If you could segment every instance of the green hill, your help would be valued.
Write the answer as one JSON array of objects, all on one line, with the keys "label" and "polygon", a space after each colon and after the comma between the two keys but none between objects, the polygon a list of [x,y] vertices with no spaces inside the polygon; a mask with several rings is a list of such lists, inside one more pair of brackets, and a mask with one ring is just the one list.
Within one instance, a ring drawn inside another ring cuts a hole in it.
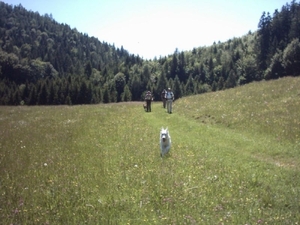
[{"label": "green hill", "polygon": [[[140,102],[133,102],[110,104],[67,106],[22,106],[16,107],[4,106],[0,107],[0,123],[1,129],[0,144],[0,219],[3,224],[297,224],[300,220],[299,138],[300,78],[287,77],[278,80],[253,83],[227,90],[181,98],[175,101],[173,114],[166,113],[160,102],[154,102],[151,113],[145,113]],[[173,145],[169,154],[161,159],[159,153],[159,131],[162,126],[169,127]]]},{"label": "green hill", "polygon": [[[160,99],[160,93],[164,88],[171,87],[176,99],[181,97],[232,88],[256,81],[269,80],[289,76],[298,76],[300,65],[300,19],[300,6],[299,1],[293,1],[272,12],[263,12],[261,17],[257,19],[258,29],[240,37],[234,37],[224,42],[212,42],[212,46],[196,46],[189,51],[181,51],[174,49],[175,53],[150,60],[145,60],[137,55],[131,54],[122,47],[118,48],[80,31],[65,24],[60,24],[49,14],[41,15],[37,12],[28,11],[21,4],[13,6],[0,1],[0,105],[74,105],[107,103],[133,101],[142,101],[146,90],[150,90],[156,99]],[[151,45],[154,49],[160,47]],[[178,32],[183,32],[180,28]]]}]

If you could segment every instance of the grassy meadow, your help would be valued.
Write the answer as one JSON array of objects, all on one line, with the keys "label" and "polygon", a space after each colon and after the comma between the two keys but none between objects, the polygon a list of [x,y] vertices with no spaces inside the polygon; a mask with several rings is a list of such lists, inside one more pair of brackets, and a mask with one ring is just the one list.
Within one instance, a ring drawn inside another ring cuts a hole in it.
[{"label": "grassy meadow", "polygon": [[[0,107],[0,223],[6,225],[39,224],[43,225],[58,224],[240,224],[244,225],[257,224],[300,224],[300,78],[288,78],[254,83],[228,90],[187,97],[174,101],[174,114],[167,114],[159,101],[153,104],[151,113],[143,112],[142,103],[126,103],[72,106],[38,106]],[[159,131],[162,126],[169,128],[172,139],[171,153],[160,159],[159,140]]]}]

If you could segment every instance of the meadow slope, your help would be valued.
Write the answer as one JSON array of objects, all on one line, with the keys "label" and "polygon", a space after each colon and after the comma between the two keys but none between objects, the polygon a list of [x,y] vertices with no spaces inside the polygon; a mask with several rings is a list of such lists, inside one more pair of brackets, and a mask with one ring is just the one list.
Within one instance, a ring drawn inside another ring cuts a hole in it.
[{"label": "meadow slope", "polygon": [[[253,83],[233,89],[182,98],[175,101],[173,114],[167,114],[159,101],[153,104],[151,113],[143,112],[142,103],[127,103],[69,106],[0,107],[0,220],[4,224],[299,224],[300,198],[299,152],[300,118],[300,78],[288,78],[273,81]],[[169,128],[172,139],[171,151],[164,159],[159,156],[159,131],[162,126]]]}]

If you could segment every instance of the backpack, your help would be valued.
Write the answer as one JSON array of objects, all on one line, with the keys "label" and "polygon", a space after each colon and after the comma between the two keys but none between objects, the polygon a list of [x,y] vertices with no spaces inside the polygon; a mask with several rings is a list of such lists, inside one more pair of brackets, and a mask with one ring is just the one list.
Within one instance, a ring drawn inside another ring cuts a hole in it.
[{"label": "backpack", "polygon": [[146,94],[145,99],[147,100],[151,100],[151,94]]},{"label": "backpack", "polygon": [[169,99],[173,99],[174,95],[173,96],[173,92],[167,92],[166,94],[166,98]]}]

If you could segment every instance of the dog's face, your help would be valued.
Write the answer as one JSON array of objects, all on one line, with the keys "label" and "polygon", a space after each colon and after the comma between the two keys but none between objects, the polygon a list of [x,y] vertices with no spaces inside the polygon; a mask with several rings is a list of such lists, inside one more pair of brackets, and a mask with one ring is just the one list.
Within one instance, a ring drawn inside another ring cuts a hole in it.
[{"label": "dog's face", "polygon": [[160,133],[162,141],[165,142],[168,138],[168,128],[166,129],[162,128]]}]

